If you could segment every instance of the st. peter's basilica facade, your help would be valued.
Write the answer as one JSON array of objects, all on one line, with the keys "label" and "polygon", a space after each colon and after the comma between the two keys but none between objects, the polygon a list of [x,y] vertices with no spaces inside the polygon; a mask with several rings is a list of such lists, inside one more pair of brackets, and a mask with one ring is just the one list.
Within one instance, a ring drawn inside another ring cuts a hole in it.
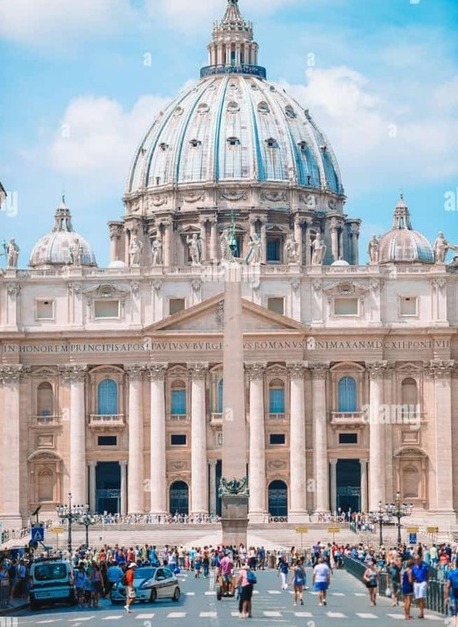
[{"label": "st. peter's basilica facade", "polygon": [[433,246],[412,227],[410,213],[402,196],[394,209],[392,224],[381,239],[373,238],[361,262],[358,245],[360,220],[344,214],[345,195],[337,162],[327,138],[300,104],[265,79],[251,25],[242,17],[237,0],[228,0],[225,16],[214,26],[208,61],[197,84],[180,95],[156,117],[135,154],[126,189],[124,219],[108,223],[112,263],[99,269],[89,243],[75,231],[65,200],[57,207],[51,232],[40,239],[31,252],[28,269],[21,269],[14,240],[8,246],[8,266],[0,277],[0,443],[1,485],[0,518],[7,527],[20,525],[39,504],[43,515],[55,516],[56,507],[71,491],[74,503],[89,503],[93,512],[220,514],[218,488],[221,472],[223,405],[223,297],[226,261],[237,258],[242,289],[246,414],[248,429],[248,475],[259,478],[250,488],[250,522],[263,522],[268,514],[299,522],[310,512],[375,510],[399,491],[419,517],[455,522],[458,508],[458,477],[452,451],[458,447],[458,308],[458,282],[452,265],[446,266],[447,242],[440,235]]}]

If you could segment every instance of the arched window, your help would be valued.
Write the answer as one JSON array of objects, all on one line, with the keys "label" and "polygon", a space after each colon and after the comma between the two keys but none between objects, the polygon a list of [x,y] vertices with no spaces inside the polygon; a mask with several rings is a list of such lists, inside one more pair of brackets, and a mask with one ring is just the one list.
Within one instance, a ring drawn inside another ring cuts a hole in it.
[{"label": "arched window", "polygon": [[338,381],[338,412],[353,412],[357,411],[357,387],[355,379],[353,377],[345,376]]},{"label": "arched window", "polygon": [[270,383],[269,388],[269,414],[285,414],[285,398],[284,383],[282,380],[276,379]]},{"label": "arched window", "polygon": [[49,382],[43,382],[38,385],[37,392],[37,412],[38,416],[52,416],[54,408],[54,398],[52,386]]},{"label": "arched window", "polygon": [[411,405],[416,406],[418,402],[418,396],[417,385],[416,381],[412,378],[405,378],[401,384],[401,400],[403,405]]},{"label": "arched window", "polygon": [[171,409],[170,413],[173,415],[186,415],[186,387],[184,381],[176,381],[172,383],[171,396]]},{"label": "arched window", "polygon": [[188,515],[189,511],[189,491],[188,486],[185,482],[181,481],[175,481],[170,485],[169,494],[170,512],[172,515],[179,514]]},{"label": "arched window", "polygon": [[280,480],[275,480],[270,483],[268,490],[268,507],[269,513],[274,519],[278,517],[287,517],[288,513],[288,506],[287,487],[286,483]]},{"label": "arched window", "polygon": [[222,413],[223,411],[223,379],[222,379],[218,382],[217,391],[217,413]]},{"label": "arched window", "polygon": [[97,391],[97,413],[100,415],[114,415],[118,414],[118,390],[117,383],[111,379],[105,379],[99,383]]}]

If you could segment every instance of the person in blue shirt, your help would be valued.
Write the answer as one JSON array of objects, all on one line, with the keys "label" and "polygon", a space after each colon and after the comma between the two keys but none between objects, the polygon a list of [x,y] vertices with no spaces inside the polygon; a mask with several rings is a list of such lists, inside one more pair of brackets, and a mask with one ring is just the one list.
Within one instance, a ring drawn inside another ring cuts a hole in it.
[{"label": "person in blue shirt", "polygon": [[450,614],[453,618],[452,626],[457,627],[458,623],[458,559],[455,559],[452,563],[451,569],[447,576],[444,592],[444,599],[449,609]]},{"label": "person in blue shirt", "polygon": [[420,556],[416,555],[414,559],[414,565],[412,568],[412,575],[414,583],[414,597],[417,603],[419,611],[419,618],[424,618],[424,608],[428,585],[429,572],[429,568],[426,562],[422,561]]}]

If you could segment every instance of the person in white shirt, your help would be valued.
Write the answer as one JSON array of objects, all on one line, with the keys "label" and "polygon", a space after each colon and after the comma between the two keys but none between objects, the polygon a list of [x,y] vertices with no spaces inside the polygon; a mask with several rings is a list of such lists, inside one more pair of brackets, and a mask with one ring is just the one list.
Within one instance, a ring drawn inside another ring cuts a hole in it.
[{"label": "person in white shirt", "polygon": [[327,605],[327,590],[330,584],[331,571],[329,567],[325,561],[323,557],[320,557],[313,571],[313,582],[315,589],[318,593],[319,601],[319,606]]}]

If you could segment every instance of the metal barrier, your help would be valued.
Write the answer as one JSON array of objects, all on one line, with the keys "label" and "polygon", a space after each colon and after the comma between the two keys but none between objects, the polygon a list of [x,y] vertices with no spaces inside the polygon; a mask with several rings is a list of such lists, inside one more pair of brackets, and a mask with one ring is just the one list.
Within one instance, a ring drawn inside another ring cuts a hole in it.
[{"label": "metal barrier", "polygon": [[[445,581],[438,578],[439,574],[439,570],[431,567],[429,573],[428,591],[425,604],[425,608],[445,615],[447,614],[447,606],[444,597]],[[362,561],[348,557],[344,557],[344,567],[348,573],[354,576],[360,581],[364,583],[363,575],[367,567]],[[379,571],[379,586],[378,591],[380,596],[384,596],[389,583],[389,574],[383,569]],[[400,593],[400,599],[403,600],[402,590]]]}]

